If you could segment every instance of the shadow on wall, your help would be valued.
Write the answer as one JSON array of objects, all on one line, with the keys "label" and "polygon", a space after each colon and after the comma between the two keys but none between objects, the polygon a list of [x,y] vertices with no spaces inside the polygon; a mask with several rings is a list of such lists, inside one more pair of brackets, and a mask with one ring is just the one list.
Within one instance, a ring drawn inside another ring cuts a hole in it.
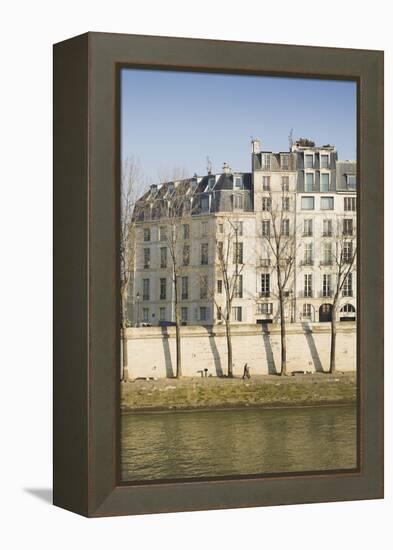
[{"label": "shadow on wall", "polygon": [[221,358],[216,344],[214,330],[213,332],[213,327],[209,327],[208,332],[209,343],[212,353],[217,377],[222,377],[223,375],[222,365],[221,362]]},{"label": "shadow on wall", "polygon": [[308,324],[303,322],[302,325],[303,331],[305,335],[306,339],[311,355],[314,366],[316,372],[320,372],[323,373],[324,371],[320,358],[318,351],[316,347],[314,339],[311,328]]},{"label": "shadow on wall", "polygon": [[266,323],[262,323],[263,339],[264,346],[265,350],[268,372],[270,375],[274,375],[278,374],[274,358],[273,350],[272,349],[269,334],[268,326]]},{"label": "shadow on wall", "polygon": [[161,327],[162,338],[162,342],[164,354],[165,361],[166,375],[167,378],[172,378],[174,377],[174,373],[172,360],[170,350],[169,341],[169,337],[167,327]]}]

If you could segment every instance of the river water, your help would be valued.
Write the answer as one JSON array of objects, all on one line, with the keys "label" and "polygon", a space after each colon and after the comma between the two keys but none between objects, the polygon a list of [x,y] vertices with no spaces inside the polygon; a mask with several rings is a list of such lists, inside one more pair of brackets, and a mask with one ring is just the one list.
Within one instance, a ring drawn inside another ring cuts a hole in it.
[{"label": "river water", "polygon": [[279,409],[253,409],[125,414],[122,418],[121,471],[123,481],[161,480],[309,471],[356,468],[356,408],[352,406],[335,406]]}]

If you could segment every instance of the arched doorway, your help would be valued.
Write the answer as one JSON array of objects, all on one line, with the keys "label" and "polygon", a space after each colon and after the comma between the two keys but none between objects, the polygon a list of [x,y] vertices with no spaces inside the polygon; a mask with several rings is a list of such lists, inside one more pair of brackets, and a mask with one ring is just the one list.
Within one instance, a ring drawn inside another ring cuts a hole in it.
[{"label": "arched doorway", "polygon": [[319,311],[319,322],[331,322],[332,320],[332,311],[333,307],[332,304],[325,303],[320,306]]}]

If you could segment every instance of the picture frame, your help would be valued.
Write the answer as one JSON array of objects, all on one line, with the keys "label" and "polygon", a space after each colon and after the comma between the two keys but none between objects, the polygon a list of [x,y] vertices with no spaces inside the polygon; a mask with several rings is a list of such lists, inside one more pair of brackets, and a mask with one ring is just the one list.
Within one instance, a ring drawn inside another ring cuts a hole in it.
[{"label": "picture frame", "polygon": [[[383,498],[383,52],[376,51],[100,33],[88,33],[54,45],[54,319],[53,496],[55,505],[88,517],[106,516]],[[117,253],[120,203],[119,79],[121,67],[127,67],[251,75],[266,75],[356,81],[358,93],[357,159],[360,188],[358,207],[358,256],[359,272],[357,352],[358,368],[358,427],[359,469],[355,472],[287,474],[245,479],[184,481],[127,485],[119,481],[120,352],[119,347],[119,270]]]}]

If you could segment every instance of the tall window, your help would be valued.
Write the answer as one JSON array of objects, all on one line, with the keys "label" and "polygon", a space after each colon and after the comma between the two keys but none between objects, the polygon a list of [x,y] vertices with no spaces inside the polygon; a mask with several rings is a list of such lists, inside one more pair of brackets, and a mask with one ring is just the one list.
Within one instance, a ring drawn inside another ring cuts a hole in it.
[{"label": "tall window", "polygon": [[323,222],[323,236],[328,237],[332,236],[332,220],[330,219],[324,219]]},{"label": "tall window", "polygon": [[314,197],[302,197],[301,200],[301,209],[304,210],[314,210]]},{"label": "tall window", "polygon": [[243,275],[239,274],[237,278],[235,290],[235,297],[238,298],[243,298]]},{"label": "tall window", "polygon": [[343,285],[343,291],[342,293],[344,297],[348,297],[352,296],[353,291],[352,290],[352,273],[348,273],[348,274]]},{"label": "tall window", "polygon": [[288,169],[289,165],[289,155],[287,154],[281,154],[280,157],[280,162],[281,168],[285,170]]},{"label": "tall window", "polygon": [[235,194],[233,197],[233,205],[234,209],[236,209],[240,210],[244,208],[244,199],[243,195],[241,195]]},{"label": "tall window", "polygon": [[201,277],[200,282],[200,299],[205,299],[207,298],[208,290],[208,279],[206,275],[205,275]]},{"label": "tall window", "polygon": [[150,280],[148,279],[143,279],[142,295],[143,301],[148,301],[150,298]]},{"label": "tall window", "polygon": [[190,263],[190,245],[184,245],[183,248],[183,255],[182,253],[183,259],[183,264],[184,266],[188,266]]},{"label": "tall window", "polygon": [[270,191],[270,176],[264,176],[262,177],[263,191]]},{"label": "tall window", "polygon": [[206,321],[207,319],[207,307],[205,306],[201,306],[199,309],[199,313],[200,321]]},{"label": "tall window", "polygon": [[144,231],[144,241],[146,242],[151,240],[151,233],[150,228],[145,228]]},{"label": "tall window", "polygon": [[162,247],[161,249],[160,247],[160,264],[161,268],[166,268],[167,266],[167,249],[166,247]]},{"label": "tall window", "polygon": [[283,236],[289,236],[290,224],[290,223],[289,219],[284,219],[283,221],[282,219],[282,224],[281,231]]},{"label": "tall window", "polygon": [[353,234],[353,219],[349,219],[351,218],[347,219],[344,219],[343,222],[343,234],[346,236],[352,236]]},{"label": "tall window", "polygon": [[329,241],[323,243],[323,264],[326,265],[331,265],[332,263],[332,243],[333,242]]},{"label": "tall window", "polygon": [[352,241],[345,241],[343,245],[343,260],[345,263],[349,263],[352,261],[353,251],[353,245]]},{"label": "tall window", "polygon": [[320,168],[324,168],[327,169],[329,165],[329,155],[325,154],[321,154],[320,157]]},{"label": "tall window", "polygon": [[282,210],[285,211],[289,211],[290,201],[289,197],[283,197],[282,200]]},{"label": "tall window", "polygon": [[220,321],[222,320],[222,308],[219,306],[217,306],[217,320]]},{"label": "tall window", "polygon": [[282,191],[289,191],[289,176],[282,176],[281,181]]},{"label": "tall window", "polygon": [[262,210],[265,211],[270,211],[271,207],[271,198],[269,197],[263,197],[262,200]]},{"label": "tall window", "polygon": [[350,190],[356,190],[356,175],[347,175],[347,188]]},{"label": "tall window", "polygon": [[334,198],[332,197],[321,197],[321,210],[333,210],[334,208]]},{"label": "tall window", "polygon": [[234,243],[233,256],[233,263],[236,264],[243,264],[243,243]]},{"label": "tall window", "polygon": [[262,303],[258,304],[258,313],[260,314],[267,315],[271,315],[273,312],[273,303]]},{"label": "tall window", "polygon": [[262,221],[262,236],[265,237],[269,238],[270,236],[270,222],[269,220],[266,220]]},{"label": "tall window", "polygon": [[145,306],[142,310],[142,321],[144,322],[148,322],[149,320],[149,308],[145,308]]},{"label": "tall window", "polygon": [[313,244],[312,242],[308,242],[304,244],[304,265],[312,265],[313,263]]},{"label": "tall window", "polygon": [[270,295],[270,274],[268,273],[263,273],[265,274],[261,274],[261,296],[264,297],[269,297]]},{"label": "tall window", "polygon": [[188,308],[186,307],[181,307],[181,321],[184,323],[188,321]]},{"label": "tall window", "polygon": [[311,320],[312,318],[312,305],[310,304],[303,304],[302,316],[303,318]]},{"label": "tall window", "polygon": [[166,278],[160,278],[160,298],[161,300],[165,300],[166,298]]},{"label": "tall window", "polygon": [[223,286],[223,281],[221,280],[217,280],[217,293],[222,294]]},{"label": "tall window", "polygon": [[324,274],[323,277],[323,287],[322,291],[323,297],[330,297],[331,295],[331,274]]},{"label": "tall window", "polygon": [[304,297],[312,297],[312,274],[305,274],[304,277]]},{"label": "tall window", "polygon": [[202,212],[208,212],[209,210],[209,197],[202,197],[201,202],[201,208]]},{"label": "tall window", "polygon": [[166,226],[160,226],[159,231],[159,240],[162,241],[166,241],[167,239],[167,230]]},{"label": "tall window", "polygon": [[311,154],[305,154],[305,168],[313,168],[314,162],[314,156]]},{"label": "tall window", "polygon": [[184,224],[183,227],[183,238],[186,240],[188,240],[190,236],[190,225],[188,224]]},{"label": "tall window", "polygon": [[262,161],[262,169],[265,170],[270,170],[271,166],[271,157],[270,153],[262,153],[261,159]]},{"label": "tall window", "polygon": [[207,265],[208,263],[208,243],[205,243],[201,244],[201,265]]},{"label": "tall window", "polygon": [[218,259],[221,261],[225,260],[224,259],[224,254],[223,243],[222,241],[218,241],[217,244],[217,251]]},{"label": "tall window", "polygon": [[356,198],[354,197],[344,197],[344,211],[356,211]]},{"label": "tall window", "polygon": [[145,269],[150,267],[150,250],[149,248],[145,248],[144,251],[144,267]]},{"label": "tall window", "polygon": [[324,192],[328,192],[329,190],[329,174],[327,173],[321,173],[321,191]]},{"label": "tall window", "polygon": [[205,221],[201,223],[201,234],[202,236],[206,236],[207,235],[208,227],[208,223]]},{"label": "tall window", "polygon": [[218,225],[218,229],[219,233],[223,234],[224,230],[224,225],[223,223],[219,223]]},{"label": "tall window", "polygon": [[235,176],[234,180],[234,184],[235,188],[241,189],[242,187],[242,177],[240,176]]},{"label": "tall window", "polygon": [[242,321],[242,307],[236,306],[234,307],[232,307],[232,315],[233,321],[240,322]]},{"label": "tall window", "polygon": [[183,276],[181,279],[181,296],[182,300],[187,300],[188,298],[188,278],[187,276]]},{"label": "tall window", "polygon": [[159,310],[159,320],[162,322],[166,320],[166,308],[164,307],[160,307]]},{"label": "tall window", "polygon": [[312,192],[314,187],[314,174],[312,173],[306,173],[305,176],[305,191],[308,192]]},{"label": "tall window", "polygon": [[313,234],[313,220],[311,219],[304,219],[304,233],[303,231],[304,236],[312,236]]},{"label": "tall window", "polygon": [[236,221],[234,222],[233,223],[234,227],[237,232],[238,236],[243,236],[243,221]]}]

